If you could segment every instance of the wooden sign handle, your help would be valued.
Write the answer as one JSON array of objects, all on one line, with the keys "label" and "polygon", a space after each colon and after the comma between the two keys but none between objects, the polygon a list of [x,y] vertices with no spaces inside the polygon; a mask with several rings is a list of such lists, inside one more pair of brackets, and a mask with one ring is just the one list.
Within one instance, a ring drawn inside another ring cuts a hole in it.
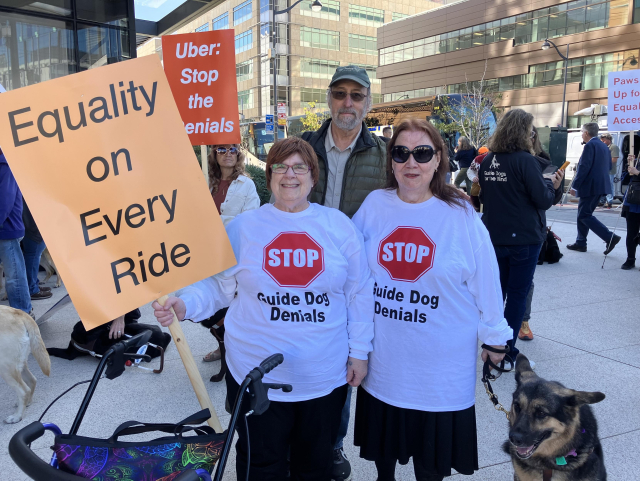
[{"label": "wooden sign handle", "polygon": [[[173,340],[177,348],[190,380],[198,400],[202,409],[210,409],[211,416],[207,422],[217,433],[222,433],[223,430],[204,384],[203,380],[199,372],[183,331],[179,321],[172,307],[171,310],[174,320],[169,327]],[[158,299],[158,303],[163,306],[169,297],[165,295]]]}]

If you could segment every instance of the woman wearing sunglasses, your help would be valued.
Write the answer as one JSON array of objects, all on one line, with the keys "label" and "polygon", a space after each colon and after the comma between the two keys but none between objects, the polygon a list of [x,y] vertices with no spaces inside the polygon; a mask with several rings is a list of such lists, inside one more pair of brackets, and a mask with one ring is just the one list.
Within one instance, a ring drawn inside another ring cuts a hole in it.
[{"label": "woman wearing sunglasses", "polygon": [[[260,208],[260,200],[254,182],[245,174],[244,155],[234,143],[225,145],[213,145],[208,156],[209,184],[210,191],[218,211],[224,224],[228,224],[233,218],[243,212]],[[221,360],[221,353],[219,348],[204,355],[203,362],[209,362]],[[216,324],[223,320],[227,309],[216,313]]]},{"label": "woman wearing sunglasses", "polygon": [[[417,481],[435,481],[451,475],[452,469],[464,474],[471,474],[478,469],[475,406],[476,363],[479,342],[502,349],[513,334],[502,314],[498,267],[488,234],[479,218],[458,189],[444,183],[449,164],[445,145],[437,130],[428,121],[408,120],[398,125],[388,146],[386,189],[371,192],[352,220],[363,234],[368,261],[374,277],[375,332],[367,376],[358,391],[355,425],[355,444],[360,447],[360,457],[376,462],[379,481],[393,481],[396,463],[407,464],[412,457]],[[482,358],[489,356],[497,364],[504,355],[482,351]]]},{"label": "woman wearing sunglasses", "polygon": [[[236,471],[239,480],[245,480],[248,447],[250,441],[250,480],[330,481],[333,462],[333,445],[337,436],[342,409],[347,395],[347,383],[356,388],[366,374],[367,359],[373,336],[373,282],[365,254],[361,235],[348,217],[338,210],[307,202],[307,198],[319,175],[317,157],[311,146],[300,138],[291,137],[274,144],[267,157],[266,177],[276,202],[239,216],[226,227],[238,264],[222,273],[194,284],[168,300],[164,308],[154,302],[155,315],[164,327],[173,320],[167,306],[173,306],[179,319],[203,320],[222,307],[230,306],[225,321],[225,341],[229,374],[225,378],[229,403],[233,403],[245,374],[275,352],[284,354],[284,364],[264,376],[264,383],[291,384],[293,391],[270,390],[271,405],[263,415],[246,417],[248,403],[242,407],[238,430]],[[244,429],[248,421],[249,441]]]}]

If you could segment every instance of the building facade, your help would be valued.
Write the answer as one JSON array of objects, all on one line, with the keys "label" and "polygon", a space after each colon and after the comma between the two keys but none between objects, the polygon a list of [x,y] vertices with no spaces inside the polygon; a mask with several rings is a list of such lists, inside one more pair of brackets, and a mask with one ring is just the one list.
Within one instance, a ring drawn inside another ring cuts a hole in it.
[{"label": "building facade", "polygon": [[[357,64],[366,68],[372,80],[372,91],[375,104],[382,101],[380,81],[377,77],[378,56],[376,34],[379,26],[445,4],[451,0],[354,0],[349,2],[337,0],[322,0],[322,11],[314,12],[311,8],[312,0],[305,0],[286,14],[276,15],[275,25],[278,102],[286,103],[289,116],[304,115],[304,108],[314,102],[320,111],[326,108],[326,91],[328,82],[339,65]],[[228,0],[169,33],[186,33],[222,29],[235,29],[236,72],[238,83],[238,104],[245,120],[264,120],[266,114],[273,114],[273,62],[267,56],[269,50],[274,19],[273,12],[285,9],[295,1],[277,0]],[[138,47],[138,57],[155,53],[162,56],[160,38],[154,38]]]},{"label": "building facade", "polygon": [[469,82],[485,79],[489,87],[500,92],[502,108],[519,107],[531,112],[539,126],[555,126],[561,124],[564,67],[562,59],[553,47],[547,50],[541,49],[544,39],[550,39],[564,56],[569,43],[565,115],[568,128],[577,127],[589,118],[573,116],[575,112],[594,104],[607,104],[608,72],[640,68],[640,0],[465,0],[385,25],[378,30],[379,65],[377,74],[382,83],[383,105],[422,104],[438,94],[465,93]]},{"label": "building facade", "polygon": [[30,0],[12,1],[0,0],[0,84],[10,90],[127,59],[135,55],[135,42],[131,33],[134,23],[134,0],[48,0],[34,1]]}]

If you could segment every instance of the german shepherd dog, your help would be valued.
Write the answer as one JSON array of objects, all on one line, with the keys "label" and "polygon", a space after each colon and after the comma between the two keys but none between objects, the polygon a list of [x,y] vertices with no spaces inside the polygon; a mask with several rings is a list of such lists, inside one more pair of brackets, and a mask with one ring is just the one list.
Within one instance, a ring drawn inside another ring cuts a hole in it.
[{"label": "german shepherd dog", "polygon": [[519,353],[516,364],[516,386],[510,413],[510,424],[509,439],[502,448],[511,456],[514,469],[514,481],[606,481],[607,477],[603,459],[603,452],[599,438],[597,422],[589,405],[602,401],[606,396],[600,392],[576,391],[565,387],[559,383],[542,379],[533,371],[527,358]]}]

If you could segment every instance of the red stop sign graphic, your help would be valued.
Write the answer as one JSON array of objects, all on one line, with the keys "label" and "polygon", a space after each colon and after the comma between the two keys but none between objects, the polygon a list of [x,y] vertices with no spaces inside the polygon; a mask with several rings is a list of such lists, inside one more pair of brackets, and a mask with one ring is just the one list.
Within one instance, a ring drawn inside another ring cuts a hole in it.
[{"label": "red stop sign graphic", "polygon": [[379,243],[378,262],[388,273],[392,279],[409,282],[415,282],[425,273],[433,267],[436,245],[420,227],[409,227],[399,226]]},{"label": "red stop sign graphic", "polygon": [[284,232],[279,234],[269,243],[264,247],[263,260],[263,269],[280,287],[306,287],[318,277],[324,270],[324,250],[311,236],[304,232]]}]

